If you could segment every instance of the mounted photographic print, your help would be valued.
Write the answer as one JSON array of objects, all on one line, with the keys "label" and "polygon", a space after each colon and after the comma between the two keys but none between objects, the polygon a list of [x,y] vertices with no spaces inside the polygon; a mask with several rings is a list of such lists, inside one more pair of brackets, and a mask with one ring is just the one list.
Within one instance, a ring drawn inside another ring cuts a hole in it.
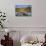
[{"label": "mounted photographic print", "polygon": [[16,16],[32,16],[32,5],[16,5],[15,12],[16,12]]}]

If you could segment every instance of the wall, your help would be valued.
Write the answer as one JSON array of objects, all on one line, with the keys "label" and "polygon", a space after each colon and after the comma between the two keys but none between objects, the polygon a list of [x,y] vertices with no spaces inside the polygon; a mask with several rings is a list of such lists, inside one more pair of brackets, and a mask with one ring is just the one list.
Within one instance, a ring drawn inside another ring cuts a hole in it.
[{"label": "wall", "polygon": [[[36,37],[37,37],[39,41],[45,41],[44,40],[44,36],[46,31],[24,31],[26,32],[22,31],[12,31],[8,33],[10,34],[9,35],[13,40],[13,46],[20,46],[20,44],[21,46],[20,41],[23,36],[28,36],[28,34],[31,38],[31,36]],[[6,32],[2,31],[4,32],[0,31],[0,42],[1,44],[1,39],[5,39],[4,36],[5,35],[7,35]],[[42,39],[43,40],[41,40],[41,39]]]},{"label": "wall", "polygon": [[[16,31],[20,31],[21,35],[20,33],[20,36],[26,33],[27,35],[28,31],[30,34],[31,31],[46,31],[46,0],[32,0],[32,3],[28,2],[23,2],[23,0],[0,0],[0,10],[3,10],[1,11],[6,12],[7,18],[7,23],[5,23],[6,25],[5,26],[9,28],[7,29],[11,29],[13,32],[13,30]],[[32,17],[16,17],[15,14],[15,5],[17,4],[32,4]],[[25,33],[22,31],[27,31]],[[17,35],[17,34],[16,33],[16,35]],[[45,33],[46,33],[46,32],[45,32]]]},{"label": "wall", "polygon": [[[8,20],[6,26],[9,27],[46,27],[46,4],[45,6],[46,2],[45,4],[46,0],[42,1],[44,0],[32,0],[32,3],[30,2],[31,0],[28,2],[29,1],[22,2],[25,0],[0,0],[0,10],[4,11],[5,13],[6,11],[7,19]],[[17,4],[32,4],[32,17],[16,17],[15,14],[15,5]]]}]

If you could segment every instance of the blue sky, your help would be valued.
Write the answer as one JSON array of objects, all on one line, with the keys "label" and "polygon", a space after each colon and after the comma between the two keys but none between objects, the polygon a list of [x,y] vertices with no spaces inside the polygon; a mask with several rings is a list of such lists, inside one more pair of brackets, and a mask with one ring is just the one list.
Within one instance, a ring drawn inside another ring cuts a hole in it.
[{"label": "blue sky", "polygon": [[33,6],[31,5],[16,5],[16,8],[25,8],[30,6],[31,7]]}]

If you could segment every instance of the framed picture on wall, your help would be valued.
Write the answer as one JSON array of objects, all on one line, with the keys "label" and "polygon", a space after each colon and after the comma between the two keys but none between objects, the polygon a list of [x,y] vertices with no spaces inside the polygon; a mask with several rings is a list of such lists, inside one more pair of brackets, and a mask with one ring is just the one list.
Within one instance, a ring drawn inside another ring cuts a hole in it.
[{"label": "framed picture on wall", "polygon": [[32,16],[32,5],[16,5],[15,12],[16,12],[15,16]]}]

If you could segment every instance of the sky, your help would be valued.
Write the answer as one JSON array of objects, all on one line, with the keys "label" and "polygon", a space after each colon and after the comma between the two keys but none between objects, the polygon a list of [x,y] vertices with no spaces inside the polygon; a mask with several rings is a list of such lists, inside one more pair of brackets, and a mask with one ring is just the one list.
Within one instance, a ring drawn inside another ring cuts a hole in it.
[{"label": "sky", "polygon": [[32,7],[32,5],[16,5],[16,8],[25,8],[29,6]]}]

